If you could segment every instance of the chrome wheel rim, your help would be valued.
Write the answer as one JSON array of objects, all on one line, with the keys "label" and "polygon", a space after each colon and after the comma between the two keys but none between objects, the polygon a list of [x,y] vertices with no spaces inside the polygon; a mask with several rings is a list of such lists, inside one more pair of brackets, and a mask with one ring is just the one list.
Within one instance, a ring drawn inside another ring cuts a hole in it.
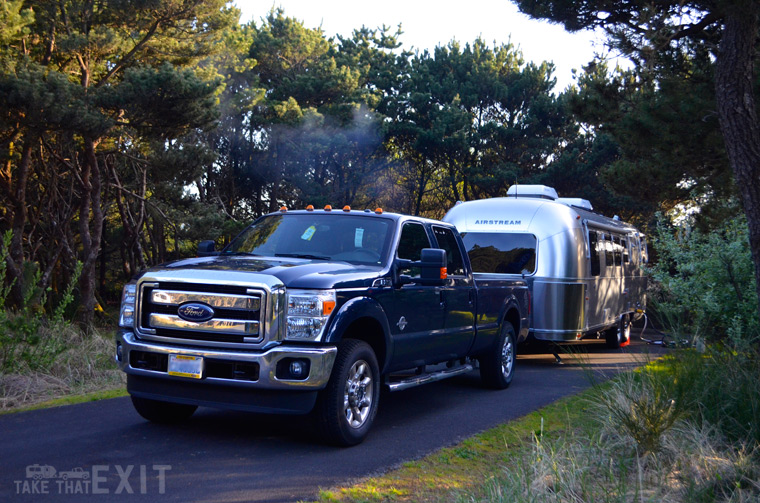
[{"label": "chrome wheel rim", "polygon": [[506,337],[504,343],[502,347],[501,356],[501,367],[502,373],[504,377],[509,377],[514,363],[514,350],[511,337]]},{"label": "chrome wheel rim", "polygon": [[345,386],[343,408],[345,417],[349,426],[353,428],[359,428],[364,425],[369,415],[374,397],[373,378],[369,364],[363,360],[359,360],[354,363],[349,371]]}]

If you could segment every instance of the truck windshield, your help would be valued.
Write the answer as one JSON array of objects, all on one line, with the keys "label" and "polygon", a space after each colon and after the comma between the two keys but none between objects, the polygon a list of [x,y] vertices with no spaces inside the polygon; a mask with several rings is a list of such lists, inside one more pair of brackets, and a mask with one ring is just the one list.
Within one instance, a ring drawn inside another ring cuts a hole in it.
[{"label": "truck windshield", "polygon": [[461,234],[474,272],[512,274],[531,274],[535,272],[536,266],[536,238],[532,234],[516,233],[488,233],[470,232]]},{"label": "truck windshield", "polygon": [[387,252],[392,236],[393,222],[388,218],[335,214],[282,214],[266,216],[258,220],[235,238],[222,254],[238,254],[242,253],[256,255],[299,258],[315,260],[330,260],[361,264],[381,265]]}]

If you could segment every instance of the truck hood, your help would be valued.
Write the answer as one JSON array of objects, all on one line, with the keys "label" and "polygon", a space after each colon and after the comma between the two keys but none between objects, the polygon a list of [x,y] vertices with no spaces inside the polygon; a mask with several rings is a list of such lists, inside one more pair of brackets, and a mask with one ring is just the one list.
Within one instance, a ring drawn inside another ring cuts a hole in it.
[{"label": "truck hood", "polygon": [[[163,277],[171,277],[173,272],[184,278],[192,277],[191,271],[203,271],[205,277],[210,272],[218,271],[227,279],[231,273],[235,275],[237,282],[257,282],[257,276],[264,275],[277,278],[283,285],[289,288],[338,288],[369,287],[376,278],[383,275],[383,268],[379,266],[359,265],[342,262],[288,258],[235,255],[192,258],[171,262],[147,270],[143,275],[150,276],[158,273]],[[226,281],[220,277],[220,282]],[[265,283],[271,283],[271,279]]]}]

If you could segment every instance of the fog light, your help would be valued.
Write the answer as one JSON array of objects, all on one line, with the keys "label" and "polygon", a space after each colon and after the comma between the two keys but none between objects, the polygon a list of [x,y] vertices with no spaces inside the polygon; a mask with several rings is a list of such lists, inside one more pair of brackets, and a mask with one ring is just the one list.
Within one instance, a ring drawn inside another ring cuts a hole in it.
[{"label": "fog light", "polygon": [[123,353],[122,346],[120,342],[117,342],[116,349],[116,361],[121,362],[123,357]]},{"label": "fog light", "polygon": [[305,370],[305,366],[303,362],[297,360],[290,363],[290,374],[295,378],[299,378],[304,374]]},{"label": "fog light", "polygon": [[276,370],[276,378],[282,380],[289,380],[302,381],[308,378],[310,371],[310,362],[308,359],[298,358],[285,358],[278,362]]}]

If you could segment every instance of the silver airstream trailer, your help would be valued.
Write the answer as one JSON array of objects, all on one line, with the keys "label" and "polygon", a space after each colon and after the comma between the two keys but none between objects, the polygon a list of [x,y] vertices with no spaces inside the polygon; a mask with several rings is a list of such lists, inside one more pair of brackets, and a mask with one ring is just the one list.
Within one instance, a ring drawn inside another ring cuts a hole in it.
[{"label": "silver airstream trailer", "polygon": [[553,188],[540,185],[511,186],[506,197],[457,203],[442,220],[454,224],[462,235],[474,270],[483,279],[505,275],[522,275],[528,282],[532,298],[531,321],[531,335],[534,339],[559,343],[592,338],[604,338],[611,348],[629,344],[630,324],[641,316],[645,309],[646,280],[641,267],[647,260],[647,248],[645,238],[630,224],[595,213],[589,201],[575,198],[559,198]]}]

